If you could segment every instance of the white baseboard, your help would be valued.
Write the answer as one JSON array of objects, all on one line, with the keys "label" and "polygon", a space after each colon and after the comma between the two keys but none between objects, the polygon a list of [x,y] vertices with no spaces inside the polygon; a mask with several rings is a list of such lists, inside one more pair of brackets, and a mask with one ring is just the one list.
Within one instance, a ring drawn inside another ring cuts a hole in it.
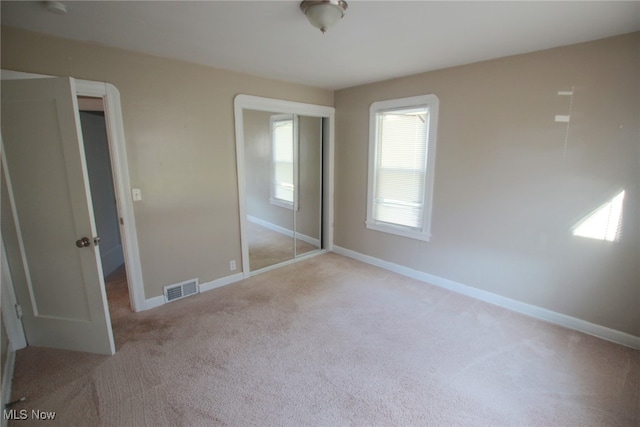
[{"label": "white baseboard", "polygon": [[[294,234],[293,230],[288,229],[266,221],[262,219],[249,215],[247,215],[247,220],[271,230],[287,236],[293,238]],[[296,233],[296,238],[317,247],[320,247],[320,240],[300,233]]]},{"label": "white baseboard", "polygon": [[[244,278],[242,273],[237,273],[232,275],[228,276],[205,283],[199,284],[199,292],[203,292],[218,288],[233,283],[240,281]],[[161,306],[165,304],[165,300],[164,295],[154,297],[146,300],[144,310],[149,310]]]},{"label": "white baseboard", "polygon": [[636,349],[640,349],[640,337],[612,329],[583,320],[505,297],[434,275],[416,270],[397,264],[334,245],[333,252],[351,258],[409,277],[461,294],[532,317],[591,335],[599,338]]},{"label": "white baseboard", "polygon": [[200,292],[204,292],[234,283],[244,279],[243,273],[237,273],[230,276],[227,276],[207,283],[199,284]]},{"label": "white baseboard", "polygon": [[162,296],[159,296],[148,299],[145,300],[145,305],[144,310],[149,310],[155,308],[156,308],[165,304],[165,300],[164,295],[160,295]]},{"label": "white baseboard", "polygon": [[[5,365],[3,368],[2,385],[1,383],[2,391],[1,403],[4,410],[5,404],[10,402],[11,397],[12,381],[14,373],[15,361],[15,351],[8,347]],[[8,421],[3,415],[1,426],[3,427],[8,425]]]}]

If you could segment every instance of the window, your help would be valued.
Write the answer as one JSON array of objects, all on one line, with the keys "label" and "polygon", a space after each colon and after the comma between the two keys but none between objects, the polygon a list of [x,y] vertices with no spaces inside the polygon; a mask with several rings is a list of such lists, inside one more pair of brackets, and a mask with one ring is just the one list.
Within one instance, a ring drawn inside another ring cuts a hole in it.
[{"label": "window", "polygon": [[426,241],[430,239],[430,225],[432,194],[435,159],[436,134],[438,110],[438,98],[433,94],[386,101],[374,102],[370,109],[369,161],[367,223],[367,228]]},{"label": "window", "polygon": [[272,151],[271,156],[271,189],[270,202],[275,205],[291,209],[294,207],[295,193],[295,146],[294,119],[293,115],[275,115],[270,117],[271,129],[271,145]]}]

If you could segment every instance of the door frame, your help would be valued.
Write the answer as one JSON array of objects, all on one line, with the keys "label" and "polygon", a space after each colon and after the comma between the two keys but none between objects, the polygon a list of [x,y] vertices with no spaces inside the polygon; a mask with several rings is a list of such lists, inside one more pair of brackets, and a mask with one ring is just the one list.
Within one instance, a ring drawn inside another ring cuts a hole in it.
[{"label": "door frame", "polygon": [[[120,221],[121,238],[126,268],[131,307],[133,311],[138,312],[146,309],[143,280],[133,203],[130,191],[131,187],[129,173],[120,96],[118,89],[109,83],[75,79],[76,96],[85,96],[103,99],[105,118],[112,169],[117,208]],[[13,71],[2,69],[2,80],[37,78],[49,78],[54,76],[36,74]]]},{"label": "door frame", "polygon": [[126,149],[119,91],[113,84],[82,80],[76,80],[76,86],[77,96],[85,96],[103,99],[105,119],[116,201],[120,223],[122,246],[124,254],[131,306],[134,312],[145,310],[145,301],[136,225],[132,197],[129,196],[131,188]]},{"label": "door frame", "polygon": [[246,193],[243,110],[245,109],[317,117],[324,119],[322,124],[323,136],[322,157],[323,161],[322,174],[323,191],[322,198],[322,232],[321,241],[325,244],[322,249],[307,256],[303,256],[259,270],[255,273],[264,272],[333,250],[334,182],[334,147],[335,125],[335,108],[327,106],[289,101],[270,98],[241,94],[234,97],[235,137],[240,224],[242,256],[242,272],[244,279],[251,276],[249,259],[248,228],[246,209]]}]

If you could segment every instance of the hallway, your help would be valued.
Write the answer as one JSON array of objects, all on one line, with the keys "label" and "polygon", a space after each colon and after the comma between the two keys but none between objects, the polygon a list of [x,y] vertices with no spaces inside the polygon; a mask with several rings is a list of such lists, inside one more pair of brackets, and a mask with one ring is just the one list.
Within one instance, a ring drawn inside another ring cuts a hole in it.
[{"label": "hallway", "polygon": [[131,316],[133,313],[131,306],[127,279],[125,265],[123,264],[105,278],[105,285],[109,309],[116,348],[117,352],[126,341],[126,337],[130,336],[131,332],[135,329],[135,322],[132,321]]}]

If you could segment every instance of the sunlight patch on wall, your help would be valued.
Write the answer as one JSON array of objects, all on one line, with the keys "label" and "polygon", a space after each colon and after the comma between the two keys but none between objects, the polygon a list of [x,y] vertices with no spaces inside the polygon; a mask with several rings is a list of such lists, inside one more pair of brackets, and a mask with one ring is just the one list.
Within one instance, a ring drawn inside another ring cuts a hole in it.
[{"label": "sunlight patch on wall", "polygon": [[573,230],[573,235],[583,237],[613,242],[619,240],[622,226],[622,214],[625,191],[623,190],[613,198],[576,224]]}]

